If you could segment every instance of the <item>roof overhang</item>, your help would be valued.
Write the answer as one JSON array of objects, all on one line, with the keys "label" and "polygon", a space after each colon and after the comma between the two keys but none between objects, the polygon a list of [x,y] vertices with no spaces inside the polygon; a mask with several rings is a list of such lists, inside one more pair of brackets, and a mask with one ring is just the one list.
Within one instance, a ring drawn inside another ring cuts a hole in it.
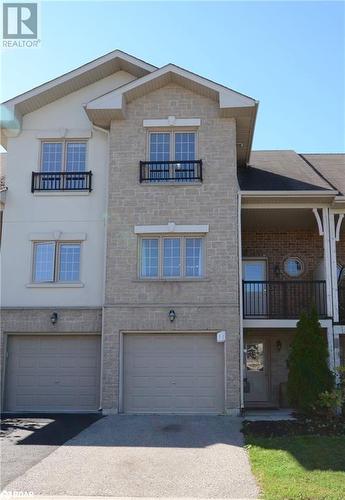
[{"label": "roof overhang", "polygon": [[94,124],[108,129],[112,120],[124,119],[126,115],[126,105],[132,101],[148,93],[156,90],[172,82],[182,86],[211,99],[218,103],[220,116],[226,118],[232,118],[236,119],[237,143],[237,154],[239,164],[246,164],[249,160],[258,105],[258,101],[252,98],[225,87],[177,66],[170,64],[104,95],[92,100],[85,106],[85,110],[90,119]]},{"label": "roof overhang", "polygon": [[333,203],[338,193],[336,190],[315,190],[305,191],[299,190],[301,191],[240,191],[242,207],[251,207],[282,206],[300,206],[305,205],[317,207],[320,206],[328,206]]},{"label": "roof overhang", "polygon": [[96,82],[122,70],[127,72],[138,78],[140,78],[157,69],[156,67],[119,50],[116,50],[80,67],[48,82],[18,96],[1,104],[1,129],[6,130],[6,134],[11,133],[19,132],[21,128],[22,117],[26,114],[34,111],[50,103],[84,87]]}]

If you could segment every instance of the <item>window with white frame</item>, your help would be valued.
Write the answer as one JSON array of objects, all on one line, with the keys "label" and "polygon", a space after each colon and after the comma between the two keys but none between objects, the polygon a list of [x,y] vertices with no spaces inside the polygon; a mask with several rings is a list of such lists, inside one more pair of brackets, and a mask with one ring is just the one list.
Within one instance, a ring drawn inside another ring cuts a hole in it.
[{"label": "window with white frame", "polygon": [[86,166],[86,141],[70,140],[66,140],[64,141],[43,141],[41,144],[41,172],[85,172]]},{"label": "window with white frame", "polygon": [[33,271],[32,278],[33,282],[37,283],[72,282],[80,282],[80,256],[81,242],[66,242],[46,241],[44,242],[35,242],[34,245]]},{"label": "window with white frame", "polygon": [[154,279],[160,278],[164,279],[181,278],[185,277],[190,278],[200,278],[204,276],[204,238],[187,236],[179,237],[173,237],[162,236],[158,237],[144,237],[140,239],[140,277]]},{"label": "window with white frame", "polygon": [[[195,173],[196,147],[196,132],[149,132],[149,161],[158,163],[150,166],[150,174],[151,178],[159,180],[173,178],[180,181],[193,179],[196,175]],[[174,162],[169,164],[164,162]]]}]

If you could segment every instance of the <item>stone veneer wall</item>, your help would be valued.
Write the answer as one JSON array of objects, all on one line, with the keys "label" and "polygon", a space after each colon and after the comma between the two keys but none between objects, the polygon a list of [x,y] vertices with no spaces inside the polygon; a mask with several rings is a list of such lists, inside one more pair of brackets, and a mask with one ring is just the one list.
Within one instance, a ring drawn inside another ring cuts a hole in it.
[{"label": "stone veneer wall", "polygon": [[[233,119],[219,117],[219,107],[216,102],[170,82],[167,86],[137,99],[127,105],[126,119],[112,122],[110,134],[110,159],[107,258],[106,295],[103,330],[103,408],[107,411],[118,411],[119,389],[119,340],[121,331],[149,331],[153,332],[227,330],[226,351],[226,411],[238,411],[240,404],[239,355],[238,260],[236,146],[236,125]],[[210,224],[210,230],[206,237],[206,276],[204,280],[186,281],[138,281],[138,239],[134,232],[134,225],[168,224]],[[203,159],[203,184],[185,185],[139,184],[139,160],[146,160],[148,133],[143,127],[143,119],[166,118],[173,115],[179,118],[201,118],[201,125],[198,131],[198,149],[197,158]],[[172,325],[168,318],[168,312],[173,307],[177,316]]]}]

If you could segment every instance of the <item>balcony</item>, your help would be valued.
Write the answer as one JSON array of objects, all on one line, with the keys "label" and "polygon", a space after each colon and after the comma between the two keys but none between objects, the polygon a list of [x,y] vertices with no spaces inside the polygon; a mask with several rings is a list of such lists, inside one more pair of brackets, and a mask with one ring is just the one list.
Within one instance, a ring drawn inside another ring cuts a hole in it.
[{"label": "balcony", "polygon": [[339,321],[341,324],[345,324],[345,282],[344,284],[340,284],[338,288],[339,312]]},{"label": "balcony", "polygon": [[327,318],[326,295],[326,281],[243,281],[243,315],[245,319],[298,319],[303,311],[308,311],[315,304],[320,318]]},{"label": "balcony", "polygon": [[139,175],[140,179],[140,183],[189,183],[202,182],[202,160],[187,160],[185,161],[140,161],[140,170]]},{"label": "balcony", "polygon": [[92,192],[92,171],[84,172],[65,172],[32,172],[31,193],[37,192],[69,191],[85,191]]}]

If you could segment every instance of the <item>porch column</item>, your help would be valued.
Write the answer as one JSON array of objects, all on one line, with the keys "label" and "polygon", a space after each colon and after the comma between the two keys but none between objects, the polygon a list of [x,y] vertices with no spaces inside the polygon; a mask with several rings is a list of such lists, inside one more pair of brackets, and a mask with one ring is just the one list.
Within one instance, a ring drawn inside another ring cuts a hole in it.
[{"label": "porch column", "polygon": [[335,371],[335,366],[336,368],[335,361],[335,352],[334,337],[333,326],[331,321],[328,322],[327,331],[327,337],[329,356],[329,368],[333,371]]},{"label": "porch column", "polygon": [[323,237],[324,257],[325,274],[326,286],[326,292],[327,315],[330,319],[333,317],[332,282],[331,256],[330,241],[330,229],[328,209],[326,208],[322,208]]}]

